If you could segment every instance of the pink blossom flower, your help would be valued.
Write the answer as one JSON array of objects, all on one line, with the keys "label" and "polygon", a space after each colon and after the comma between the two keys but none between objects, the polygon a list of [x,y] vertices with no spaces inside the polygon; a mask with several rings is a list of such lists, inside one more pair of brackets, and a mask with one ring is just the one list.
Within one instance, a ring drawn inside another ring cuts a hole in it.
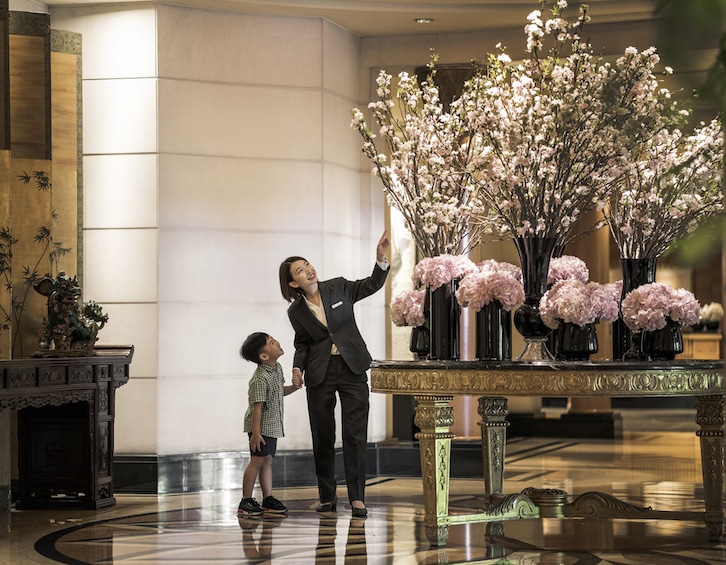
[{"label": "pink blossom flower", "polygon": [[722,123],[716,118],[706,125],[702,123],[690,136],[677,127],[663,127],[649,136],[641,146],[637,146],[632,152],[623,154],[619,165],[625,173],[611,194],[606,218],[621,257],[626,258],[659,257],[673,241],[690,233],[709,218],[723,212],[723,192],[722,187],[724,138]]},{"label": "pink blossom flower", "polygon": [[693,325],[700,320],[700,305],[691,292],[684,289],[676,289],[661,283],[649,283],[638,287],[629,292],[622,300],[621,309],[623,319],[627,327],[632,331],[651,331],[665,327],[669,318],[683,326]]},{"label": "pink blossom flower", "polygon": [[426,286],[434,290],[456,279],[460,279],[477,269],[475,263],[465,256],[459,255],[442,254],[437,256],[423,259],[414,267],[413,275],[412,279],[415,286]]},{"label": "pink blossom flower", "polygon": [[400,293],[391,300],[390,308],[391,319],[396,326],[410,326],[417,327],[423,325],[425,321],[424,308],[424,303],[426,294],[426,290],[408,290]]},{"label": "pink blossom flower", "polygon": [[404,71],[399,73],[397,82],[392,88],[392,76],[382,69],[377,79],[377,99],[368,105],[374,125],[370,128],[361,109],[354,109],[351,126],[358,130],[363,139],[362,152],[373,162],[373,172],[380,180],[389,205],[400,213],[402,219],[424,257],[434,257],[438,255],[464,253],[475,246],[481,238],[482,226],[471,221],[471,215],[481,207],[465,164],[471,159],[466,132],[470,129],[466,111],[444,103],[435,82],[436,70],[432,62],[430,75],[422,80]]},{"label": "pink blossom flower", "polygon": [[[591,210],[603,210],[614,182],[622,175],[622,167],[615,166],[619,156],[647,134],[659,113],[671,106],[656,74],[657,55],[652,51],[630,50],[615,62],[606,61],[587,40],[582,28],[589,19],[587,5],[581,4],[579,18],[568,21],[564,13],[567,2],[550,3],[552,17],[539,10],[532,12],[525,27],[527,55],[513,62],[501,45],[488,57],[486,69],[467,81],[461,96],[452,106],[466,108],[469,125],[468,147],[472,156],[466,164],[482,204],[473,214],[475,220],[496,235],[514,237],[538,236],[555,238],[561,243],[567,242],[575,223]],[[639,135],[630,133],[637,128]]]}]

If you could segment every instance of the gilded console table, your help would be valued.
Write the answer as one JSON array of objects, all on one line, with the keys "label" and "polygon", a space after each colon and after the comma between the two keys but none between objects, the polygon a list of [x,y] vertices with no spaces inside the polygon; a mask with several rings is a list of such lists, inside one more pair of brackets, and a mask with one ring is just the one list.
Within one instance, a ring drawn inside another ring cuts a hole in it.
[{"label": "gilded console table", "polygon": [[19,447],[19,495],[18,508],[68,507],[97,508],[115,504],[113,488],[113,461],[115,406],[115,390],[129,381],[129,366],[135,349],[131,345],[119,346],[96,346],[92,356],[36,357],[0,361],[0,409],[18,409]]},{"label": "gilded console table", "polygon": [[[712,541],[720,541],[723,536],[724,519],[723,504],[723,361],[679,361],[669,362],[556,362],[545,364],[506,362],[460,361],[378,361],[373,363],[371,371],[371,387],[374,392],[413,395],[416,399],[415,423],[422,430],[415,436],[419,439],[427,539],[434,545],[446,545],[449,526],[462,523],[491,522],[527,518],[552,517],[558,518],[591,516],[648,519],[680,518],[693,517],[694,513],[666,512],[632,506],[604,493],[586,493],[569,502],[567,492],[556,489],[526,489],[521,493],[507,495],[503,493],[504,463],[509,396],[570,397],[697,397],[696,420],[699,426],[705,502],[704,518]],[[450,514],[448,508],[453,409],[449,404],[454,395],[478,396],[484,470],[485,509],[473,514]]]}]

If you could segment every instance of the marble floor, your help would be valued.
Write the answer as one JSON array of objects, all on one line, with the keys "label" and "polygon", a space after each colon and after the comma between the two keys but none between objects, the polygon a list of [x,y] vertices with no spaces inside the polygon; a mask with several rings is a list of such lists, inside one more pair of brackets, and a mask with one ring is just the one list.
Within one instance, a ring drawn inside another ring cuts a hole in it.
[{"label": "marble floor", "polygon": [[[515,493],[529,487],[561,489],[574,496],[590,491],[604,492],[634,505],[681,512],[681,520],[556,519],[550,518],[452,526],[446,547],[431,547],[425,538],[420,478],[410,477],[374,477],[367,482],[368,519],[353,519],[341,486],[338,513],[315,513],[315,488],[278,488],[275,493],[290,509],[286,516],[237,519],[240,490],[165,496],[118,495],[116,506],[100,510],[13,510],[0,532],[0,564],[15,565],[62,563],[68,564],[179,565],[197,564],[234,565],[245,563],[345,564],[382,563],[412,564],[473,563],[507,565],[559,564],[564,565],[624,564],[691,565],[726,563],[726,545],[709,541],[701,516],[703,498],[699,447],[690,411],[650,412],[646,419],[625,417],[623,439],[512,438],[507,445],[504,492]],[[451,480],[450,512],[469,512],[482,506],[483,481],[477,477]]]}]

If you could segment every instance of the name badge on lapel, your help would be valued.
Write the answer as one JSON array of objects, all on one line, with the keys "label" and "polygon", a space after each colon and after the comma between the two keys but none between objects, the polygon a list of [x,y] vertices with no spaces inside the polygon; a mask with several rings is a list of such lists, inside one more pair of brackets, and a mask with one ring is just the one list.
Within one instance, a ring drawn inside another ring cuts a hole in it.
[{"label": "name badge on lapel", "polygon": [[340,301],[331,306],[332,309],[335,309],[343,304],[343,303],[344,302]]}]

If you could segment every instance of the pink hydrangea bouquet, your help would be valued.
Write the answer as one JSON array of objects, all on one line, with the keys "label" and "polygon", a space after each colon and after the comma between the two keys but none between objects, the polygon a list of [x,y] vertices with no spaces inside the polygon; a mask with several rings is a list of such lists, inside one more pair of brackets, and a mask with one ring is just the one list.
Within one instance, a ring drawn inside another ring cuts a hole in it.
[{"label": "pink hydrangea bouquet", "polygon": [[603,321],[612,322],[618,319],[619,309],[620,287],[615,283],[605,285],[594,282],[584,282],[576,278],[559,280],[546,292],[540,301],[539,307],[543,322],[552,329],[557,329],[561,323],[570,323],[582,326]]},{"label": "pink hydrangea bouquet", "polygon": [[492,259],[488,259],[476,264],[480,271],[505,272],[512,275],[517,281],[522,282],[522,272],[520,267],[507,262],[500,262]]},{"label": "pink hydrangea bouquet", "polygon": [[564,255],[560,257],[552,258],[550,261],[548,277],[548,284],[552,284],[561,280],[572,279],[576,279],[583,282],[587,282],[590,276],[588,267],[584,261],[577,257],[568,255]]},{"label": "pink hydrangea bouquet", "polygon": [[435,290],[448,283],[454,280],[462,278],[468,274],[477,270],[476,264],[467,257],[462,255],[443,254],[433,257],[427,257],[418,262],[414,268],[412,280],[415,286],[425,286]]},{"label": "pink hydrangea bouquet", "polygon": [[479,264],[477,270],[465,275],[459,284],[456,294],[457,300],[462,307],[469,307],[478,312],[486,305],[496,300],[501,304],[504,310],[511,311],[517,308],[524,302],[525,296],[523,286],[521,282],[521,270],[517,267],[508,263],[499,263],[493,260],[488,260]]},{"label": "pink hydrangea bouquet", "polygon": [[649,283],[638,287],[629,292],[622,300],[621,309],[623,319],[627,327],[633,332],[644,331],[651,331],[664,328],[668,318],[676,322],[681,326],[689,326],[698,323],[700,319],[700,304],[692,293],[684,289],[676,289],[661,283]]},{"label": "pink hydrangea bouquet", "polygon": [[408,290],[400,293],[394,297],[390,304],[390,312],[393,323],[397,326],[407,326],[418,327],[424,324],[425,320],[424,307],[424,303],[426,294],[426,290]]}]

